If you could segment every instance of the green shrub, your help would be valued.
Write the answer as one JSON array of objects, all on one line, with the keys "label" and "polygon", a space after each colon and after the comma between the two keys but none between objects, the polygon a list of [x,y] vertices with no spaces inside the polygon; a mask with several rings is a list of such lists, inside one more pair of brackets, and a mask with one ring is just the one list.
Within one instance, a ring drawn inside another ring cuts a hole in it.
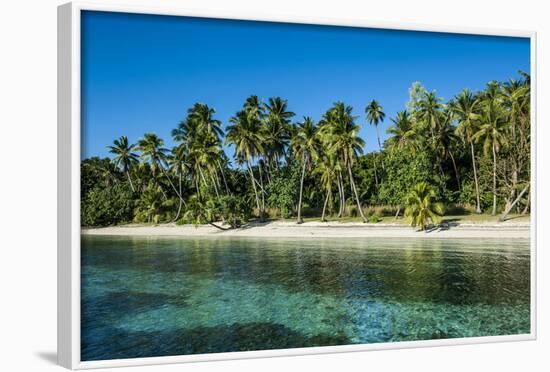
[{"label": "green shrub", "polygon": [[127,184],[118,183],[111,187],[101,188],[98,185],[88,192],[81,206],[81,217],[83,226],[105,226],[132,221],[132,212],[134,207],[133,194]]}]

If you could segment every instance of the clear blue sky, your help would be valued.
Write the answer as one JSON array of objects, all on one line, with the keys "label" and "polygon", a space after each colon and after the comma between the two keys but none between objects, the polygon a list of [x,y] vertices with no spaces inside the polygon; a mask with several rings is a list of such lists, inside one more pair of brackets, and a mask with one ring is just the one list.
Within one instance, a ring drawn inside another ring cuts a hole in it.
[{"label": "clear blue sky", "polygon": [[382,137],[397,111],[403,110],[408,98],[408,89],[414,81],[420,81],[428,90],[435,90],[445,101],[464,88],[479,90],[490,80],[505,80],[518,77],[517,70],[530,71],[530,46],[527,38],[496,37],[304,25],[99,12],[84,12],[82,19],[82,158],[110,155],[105,147],[121,135],[126,135],[134,143],[146,132],[154,132],[163,138],[168,147],[172,145],[170,131],[185,117],[187,109],[195,102],[205,102],[216,110],[216,116],[225,126],[249,95],[255,94],[265,100],[269,97],[278,96],[288,100],[289,109],[297,114],[296,121],[307,114],[317,120],[334,102],[340,100],[352,106],[363,128],[361,132],[369,151],[377,148],[375,130],[366,124],[364,110],[367,103],[374,98],[380,102],[388,116],[380,129]]}]

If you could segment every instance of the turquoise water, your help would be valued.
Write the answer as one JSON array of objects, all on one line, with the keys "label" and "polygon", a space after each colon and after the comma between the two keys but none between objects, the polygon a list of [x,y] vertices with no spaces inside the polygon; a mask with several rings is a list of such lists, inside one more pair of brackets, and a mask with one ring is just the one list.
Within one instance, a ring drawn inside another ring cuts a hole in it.
[{"label": "turquoise water", "polygon": [[86,360],[112,359],[333,345],[355,344],[530,333],[530,261],[528,240],[348,239],[300,239],[282,240],[222,238],[157,238],[82,236],[81,359]]}]

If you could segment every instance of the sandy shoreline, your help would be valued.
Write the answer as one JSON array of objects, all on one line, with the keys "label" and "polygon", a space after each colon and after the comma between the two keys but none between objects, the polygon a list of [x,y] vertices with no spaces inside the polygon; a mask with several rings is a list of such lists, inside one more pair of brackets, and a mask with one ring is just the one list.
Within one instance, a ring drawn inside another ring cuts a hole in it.
[{"label": "sandy shoreline", "polygon": [[238,229],[223,231],[209,225],[194,226],[188,225],[163,224],[154,226],[148,225],[129,225],[100,228],[82,229],[82,235],[143,236],[200,236],[221,237],[232,236],[236,237],[295,238],[337,238],[341,237],[358,238],[364,237],[391,238],[489,238],[509,239],[514,238],[526,239],[530,238],[530,223],[509,221],[502,223],[462,224],[442,229],[436,229],[429,232],[420,232],[410,227],[400,224],[374,224],[327,222],[307,222],[300,225],[290,222],[277,221],[261,224],[254,224]]}]

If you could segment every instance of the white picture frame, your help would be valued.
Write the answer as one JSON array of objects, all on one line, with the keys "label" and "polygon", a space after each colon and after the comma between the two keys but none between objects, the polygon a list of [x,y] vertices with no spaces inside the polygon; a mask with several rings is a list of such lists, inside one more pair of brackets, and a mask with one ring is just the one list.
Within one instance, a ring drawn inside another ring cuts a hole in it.
[{"label": "white picture frame", "polygon": [[529,31],[460,28],[428,25],[397,24],[367,20],[347,20],[326,18],[276,17],[251,11],[235,13],[193,10],[164,5],[160,2],[157,6],[76,1],[59,6],[58,11],[58,300],[58,363],[68,369],[81,369],[206,361],[283,356],[409,348],[531,340],[536,339],[537,322],[536,305],[536,235],[537,193],[535,180],[537,173],[535,140],[531,146],[532,185],[531,230],[531,329],[530,334],[386,343],[254,351],[190,355],[168,356],[117,360],[81,361],[80,354],[80,159],[80,20],[82,10],[199,17],[226,19],[345,26],[420,31],[524,37],[531,40],[531,126],[532,136],[536,136],[536,32]]}]

